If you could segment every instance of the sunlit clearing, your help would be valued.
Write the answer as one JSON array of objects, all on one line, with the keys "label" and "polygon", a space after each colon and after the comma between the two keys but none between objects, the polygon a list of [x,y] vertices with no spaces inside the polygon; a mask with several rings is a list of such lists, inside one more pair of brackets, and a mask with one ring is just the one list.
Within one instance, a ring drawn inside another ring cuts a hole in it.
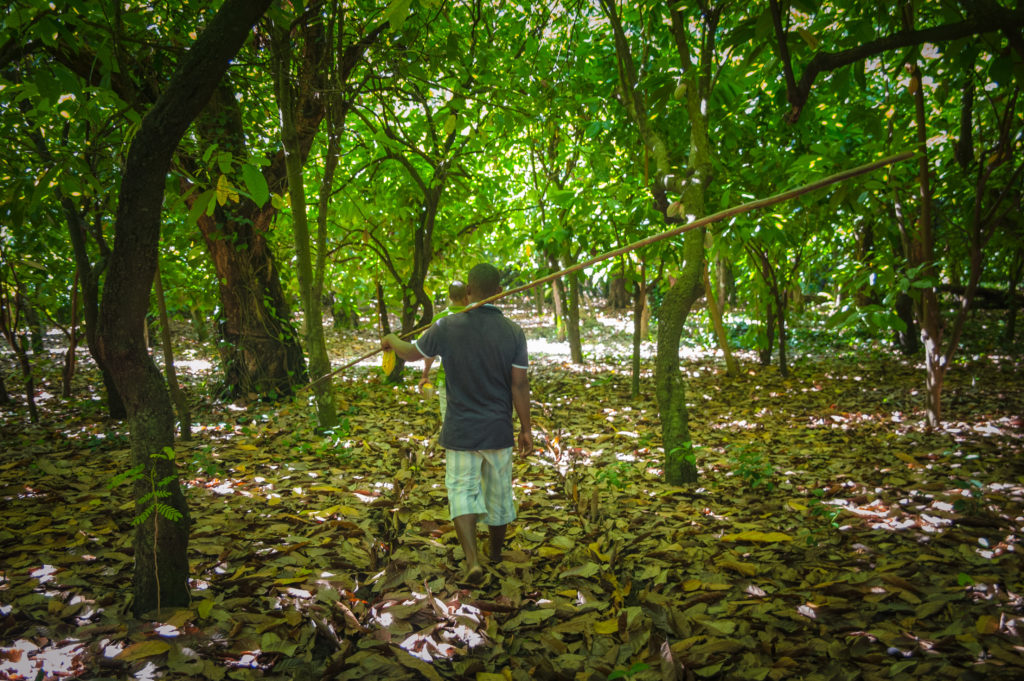
[{"label": "sunlit clearing", "polygon": [[214,370],[214,364],[206,360],[194,359],[183,360],[177,359],[175,361],[175,367],[180,368],[189,373],[202,373],[209,372]]}]

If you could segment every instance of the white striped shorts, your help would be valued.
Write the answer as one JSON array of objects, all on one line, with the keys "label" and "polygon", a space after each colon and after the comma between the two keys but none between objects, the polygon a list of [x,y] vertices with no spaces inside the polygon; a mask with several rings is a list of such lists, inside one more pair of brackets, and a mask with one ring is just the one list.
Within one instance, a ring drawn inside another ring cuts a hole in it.
[{"label": "white striped shorts", "polygon": [[502,449],[480,450],[470,451],[446,450],[446,473],[445,482],[448,494],[450,514],[452,518],[468,514],[480,514],[479,521],[491,526],[502,526],[516,519],[516,510],[512,487],[513,447]]}]

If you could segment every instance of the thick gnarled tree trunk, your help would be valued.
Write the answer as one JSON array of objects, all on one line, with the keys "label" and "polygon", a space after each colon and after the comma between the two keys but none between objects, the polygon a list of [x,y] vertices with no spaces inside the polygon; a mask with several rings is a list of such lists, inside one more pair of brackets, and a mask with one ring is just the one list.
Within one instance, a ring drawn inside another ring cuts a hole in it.
[{"label": "thick gnarled tree trunk", "polygon": [[229,209],[218,206],[211,216],[200,217],[199,224],[218,275],[221,307],[218,323],[222,343],[221,350],[224,394],[233,397],[275,396],[290,394],[294,387],[306,382],[306,367],[297,333],[291,321],[291,309],[285,298],[274,258],[264,234],[273,215],[273,208],[259,209],[251,201],[245,200]]}]

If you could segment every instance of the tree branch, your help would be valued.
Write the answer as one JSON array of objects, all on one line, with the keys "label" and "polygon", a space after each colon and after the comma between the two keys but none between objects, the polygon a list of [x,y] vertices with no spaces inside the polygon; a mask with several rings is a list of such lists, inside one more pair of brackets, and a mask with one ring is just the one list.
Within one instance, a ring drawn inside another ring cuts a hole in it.
[{"label": "tree branch", "polygon": [[[791,124],[797,122],[804,107],[808,101],[811,89],[818,75],[823,72],[829,72],[885,52],[925,43],[942,43],[969,36],[998,31],[1006,32],[1020,29],[1024,24],[1024,10],[1011,10],[996,6],[986,8],[987,12],[963,21],[920,30],[904,30],[840,52],[818,52],[810,61],[796,86],[791,88],[787,79],[787,97],[792,107],[784,119]],[[780,50],[785,41],[780,39]]]}]

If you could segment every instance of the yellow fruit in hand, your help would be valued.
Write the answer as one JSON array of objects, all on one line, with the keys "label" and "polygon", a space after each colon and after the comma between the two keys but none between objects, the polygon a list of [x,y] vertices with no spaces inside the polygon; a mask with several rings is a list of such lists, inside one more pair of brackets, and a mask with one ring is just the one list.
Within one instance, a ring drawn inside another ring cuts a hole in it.
[{"label": "yellow fruit in hand", "polygon": [[394,351],[390,349],[382,351],[382,370],[384,374],[389,375],[394,371],[396,364],[396,356]]}]

